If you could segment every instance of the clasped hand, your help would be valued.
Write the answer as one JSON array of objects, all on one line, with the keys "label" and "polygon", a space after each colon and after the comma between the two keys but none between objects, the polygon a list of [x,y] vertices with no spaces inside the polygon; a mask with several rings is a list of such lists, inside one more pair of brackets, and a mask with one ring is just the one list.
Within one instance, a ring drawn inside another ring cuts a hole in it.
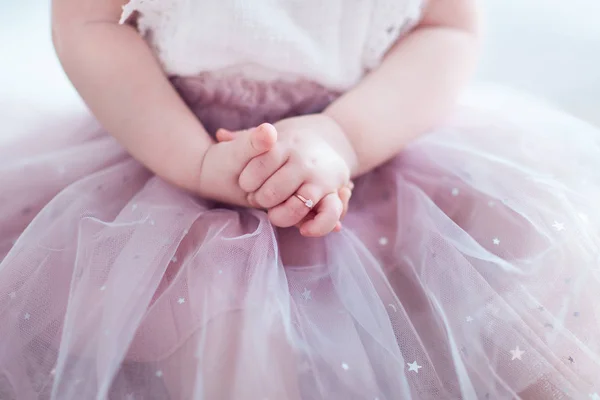
[{"label": "clasped hand", "polygon": [[317,114],[286,119],[274,124],[264,124],[248,130],[234,132],[222,129],[217,132],[217,142],[208,149],[204,157],[199,186],[199,193],[206,197],[232,204],[257,208],[266,210],[272,224],[279,227],[297,226],[303,236],[322,236],[341,228],[341,220],[347,210],[352,188],[349,164],[335,145],[341,140],[346,140],[339,126],[327,116]]}]

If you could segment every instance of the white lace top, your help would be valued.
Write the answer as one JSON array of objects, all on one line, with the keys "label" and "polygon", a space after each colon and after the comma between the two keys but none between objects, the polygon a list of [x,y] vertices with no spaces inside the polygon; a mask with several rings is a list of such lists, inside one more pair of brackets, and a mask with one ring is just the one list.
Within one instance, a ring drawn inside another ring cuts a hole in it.
[{"label": "white lace top", "polygon": [[311,81],[333,90],[344,91],[353,85],[370,69],[376,66],[396,39],[418,22],[424,0],[132,0],[123,8],[122,23],[137,15],[137,26],[154,48],[167,73],[174,76],[195,76],[208,71],[227,74],[227,70],[244,71],[244,76],[259,80],[280,79]]}]

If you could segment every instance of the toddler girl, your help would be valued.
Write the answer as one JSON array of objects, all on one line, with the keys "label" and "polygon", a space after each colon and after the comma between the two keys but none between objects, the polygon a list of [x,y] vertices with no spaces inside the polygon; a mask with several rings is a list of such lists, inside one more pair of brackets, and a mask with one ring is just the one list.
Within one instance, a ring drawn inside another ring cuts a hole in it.
[{"label": "toddler girl", "polygon": [[270,0],[53,0],[53,39],[64,69],[102,127],[52,126],[0,149],[0,399],[515,399],[600,399],[600,287],[599,230],[600,132],[583,122],[505,92],[481,91],[458,97],[474,68],[478,45],[478,26],[474,0]]}]

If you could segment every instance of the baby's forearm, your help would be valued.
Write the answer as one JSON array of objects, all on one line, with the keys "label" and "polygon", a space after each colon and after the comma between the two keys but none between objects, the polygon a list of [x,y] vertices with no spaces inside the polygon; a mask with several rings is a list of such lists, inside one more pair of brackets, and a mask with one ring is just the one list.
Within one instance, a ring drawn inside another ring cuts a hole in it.
[{"label": "baby's forearm", "polygon": [[68,76],[91,110],[106,129],[138,160],[158,175],[172,183],[193,191],[200,171],[202,158],[211,141],[200,123],[173,89],[147,45],[132,27],[112,22],[101,21],[75,25],[54,31],[54,40],[58,55]]},{"label": "baby's forearm", "polygon": [[352,171],[353,176],[358,176],[387,161],[399,153],[409,141],[432,128],[441,121],[451,108],[459,91],[474,69],[477,50],[477,38],[473,31],[433,26],[424,26],[417,29],[394,47],[379,68],[364,79],[359,85],[332,104],[325,112],[339,123],[346,133],[354,149],[357,162]]}]

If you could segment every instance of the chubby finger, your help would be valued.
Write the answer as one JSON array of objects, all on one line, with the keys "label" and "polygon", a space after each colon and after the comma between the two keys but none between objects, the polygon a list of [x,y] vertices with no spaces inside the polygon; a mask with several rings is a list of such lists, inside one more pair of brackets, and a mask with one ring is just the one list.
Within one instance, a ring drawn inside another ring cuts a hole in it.
[{"label": "chubby finger", "polygon": [[301,226],[307,221],[314,218],[315,214],[314,211],[311,210],[303,219],[294,225],[296,228],[300,229]]},{"label": "chubby finger", "polygon": [[[296,224],[295,225],[296,228],[300,229],[303,224],[308,221],[314,218],[316,214],[312,210],[303,220]],[[340,220],[336,224],[335,229],[334,227],[333,232],[339,232],[342,230],[343,226]]]},{"label": "chubby finger", "polygon": [[[315,214],[311,211],[303,220],[296,224],[295,225],[296,228],[300,229],[303,224],[308,221],[312,219],[314,219]],[[334,227],[333,232],[340,232],[344,226],[342,224],[339,220],[336,224],[335,229]]]},{"label": "chubby finger", "polygon": [[351,189],[348,187],[343,187],[338,191],[338,195],[341,201],[343,206],[343,210],[340,219],[342,221],[345,216],[349,208],[349,203],[352,193]]},{"label": "chubby finger", "polygon": [[[265,123],[255,128],[235,134],[235,139],[231,142],[234,146],[234,156],[238,158],[244,164],[250,161],[251,159],[268,151],[274,146],[277,140],[277,130],[270,124]],[[226,135],[224,132],[220,135]]]},{"label": "chubby finger", "polygon": [[[297,174],[297,169],[288,163],[278,170],[270,177],[266,181],[259,189],[254,192],[252,198],[254,203],[263,208],[270,209],[283,203],[295,194],[303,183],[303,177]],[[296,202],[301,203],[296,197]]]},{"label": "chubby finger", "polygon": [[[250,160],[239,176],[238,183],[241,189],[248,193],[255,192],[268,183],[271,179],[275,178],[274,174],[279,174],[280,168],[285,168],[286,156],[276,146],[275,148]],[[299,181],[294,188],[294,191],[303,182]],[[278,204],[288,197],[283,197],[278,203],[272,205]]]},{"label": "chubby finger", "polygon": [[305,183],[284,202],[272,208],[267,213],[272,224],[279,227],[291,227],[301,222],[314,208],[308,206],[295,195],[299,194],[304,198],[311,201],[313,205],[318,204],[323,196],[323,191],[316,185]]},{"label": "chubby finger", "polygon": [[343,209],[343,205],[341,200],[337,193],[331,193],[327,195],[319,202],[315,218],[304,223],[300,228],[300,232],[303,236],[312,237],[320,237],[332,232],[335,228],[340,219]]},{"label": "chubby finger", "polygon": [[333,232],[340,232],[342,230],[342,226],[343,227],[341,222],[339,220],[336,224],[335,228],[334,228]]}]

